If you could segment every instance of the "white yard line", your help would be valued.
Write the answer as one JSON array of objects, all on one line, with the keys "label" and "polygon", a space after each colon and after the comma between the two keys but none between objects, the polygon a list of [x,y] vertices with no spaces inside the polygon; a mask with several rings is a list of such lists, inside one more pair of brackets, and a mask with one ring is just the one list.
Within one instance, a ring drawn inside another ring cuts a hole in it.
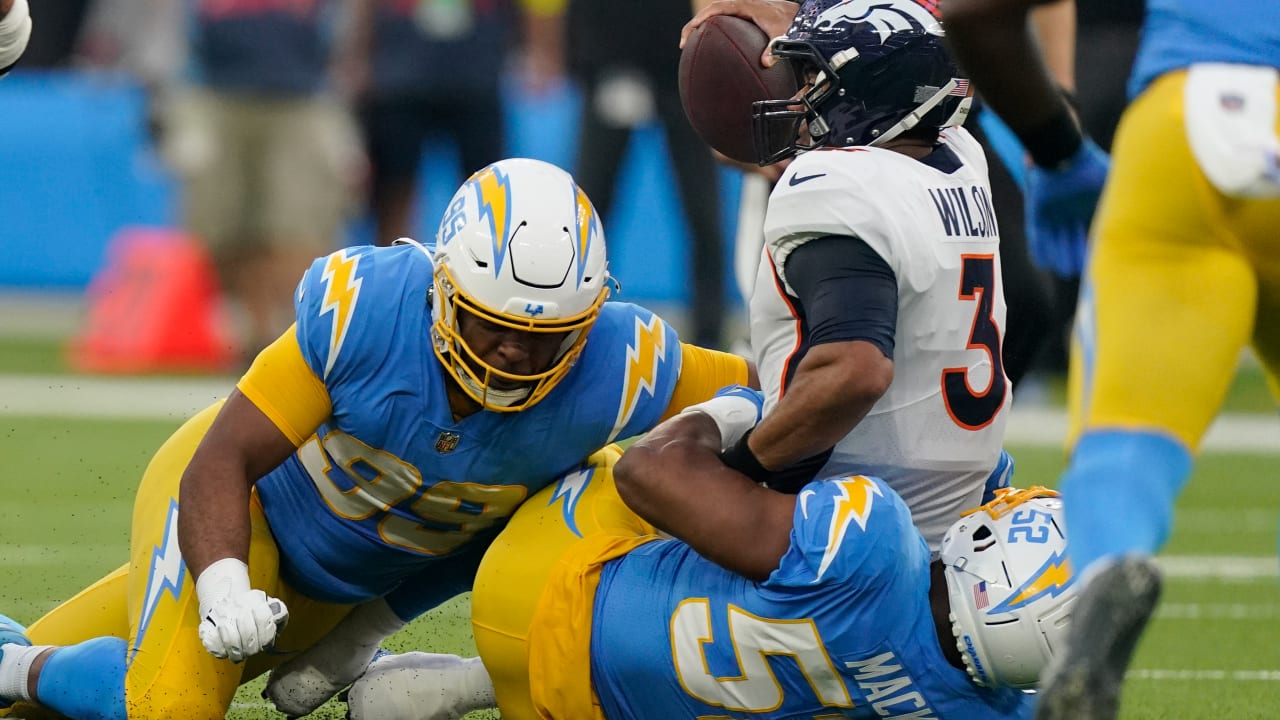
[{"label": "white yard line", "polygon": [[[1231,414],[1221,416],[1211,427],[1203,445],[1204,451],[1228,451],[1273,454],[1280,454],[1280,418],[1269,414]],[[1060,409],[1040,407],[1022,408],[1015,407],[1007,424],[1006,441],[1008,445],[1061,446],[1067,431],[1066,413]]]},{"label": "white yard line", "polygon": [[1280,681],[1280,670],[1261,669],[1257,670],[1216,670],[1212,669],[1190,670],[1164,669],[1132,669],[1126,675],[1127,680],[1182,681],[1203,680],[1212,681],[1220,681],[1249,682],[1253,681],[1272,682]]},{"label": "white yard line", "polygon": [[[235,377],[203,377],[187,379],[137,377],[0,375],[0,415],[178,420],[184,419],[229,392],[235,383]],[[1204,446],[1205,451],[1229,451],[1280,454],[1280,419],[1268,414],[1235,414],[1221,417],[1211,428]],[[1031,407],[1014,409],[1008,424],[1007,444],[1046,447],[1060,447],[1068,427],[1065,412],[1056,408]]]},{"label": "white yard line", "polygon": [[1269,621],[1280,617],[1280,605],[1271,603],[1253,604],[1229,603],[1178,603],[1162,602],[1157,609],[1157,617],[1166,620],[1237,620],[1254,622],[1259,621]]},{"label": "white yard line", "polygon": [[46,417],[182,420],[229,393],[236,379],[228,377],[205,377],[192,379],[123,377],[0,375],[0,415],[22,415]]},{"label": "white yard line", "polygon": [[1280,575],[1280,559],[1273,556],[1252,557],[1232,556],[1175,556],[1159,556],[1158,561],[1166,577],[1187,580],[1240,581],[1244,582],[1264,580],[1271,581]]}]

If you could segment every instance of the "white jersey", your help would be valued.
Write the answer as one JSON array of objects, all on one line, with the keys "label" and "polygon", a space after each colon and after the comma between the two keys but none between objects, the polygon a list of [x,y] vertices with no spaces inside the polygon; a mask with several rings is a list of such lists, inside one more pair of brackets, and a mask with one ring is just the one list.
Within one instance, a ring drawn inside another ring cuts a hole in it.
[{"label": "white jersey", "polygon": [[986,481],[999,460],[1012,393],[1000,358],[1006,309],[1001,280],[998,233],[982,148],[966,130],[951,127],[939,139],[955,153],[951,163],[937,161],[948,154],[935,152],[930,165],[890,150],[864,147],[807,151],[796,158],[771,194],[765,224],[765,247],[750,305],[751,339],[766,397],[765,414],[778,402],[808,346],[804,338],[806,322],[783,272],[787,256],[806,241],[829,235],[857,236],[875,250],[897,275],[898,312],[894,354],[894,378],[887,391],[855,429],[837,444],[820,477],[854,472],[881,477],[904,498],[931,549],[936,552],[945,531],[964,509],[979,505]]}]

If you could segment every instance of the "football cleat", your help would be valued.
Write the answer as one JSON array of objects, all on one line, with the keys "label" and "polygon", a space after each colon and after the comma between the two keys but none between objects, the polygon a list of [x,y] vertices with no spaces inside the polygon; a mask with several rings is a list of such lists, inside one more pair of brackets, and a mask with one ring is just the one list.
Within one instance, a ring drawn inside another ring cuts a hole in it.
[{"label": "football cleat", "polygon": [[[5,644],[15,644],[29,647],[32,643],[25,635],[25,627],[5,615],[0,614],[0,661],[3,661],[4,649]],[[12,701],[0,697],[0,709],[7,708],[12,705]]]},{"label": "football cleat", "polygon": [[1153,558],[1132,555],[1112,563],[1094,574],[1079,593],[1064,649],[1057,654],[1047,670],[1037,704],[1036,720],[1114,720],[1118,715],[1120,691],[1127,668],[1138,641],[1158,602],[1161,589],[1161,576]]}]

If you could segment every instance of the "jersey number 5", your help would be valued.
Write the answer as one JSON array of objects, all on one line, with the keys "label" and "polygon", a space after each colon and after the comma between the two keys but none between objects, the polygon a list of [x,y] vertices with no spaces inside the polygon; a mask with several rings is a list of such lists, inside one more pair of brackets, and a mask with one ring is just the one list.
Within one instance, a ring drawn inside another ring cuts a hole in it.
[{"label": "jersey number 5", "polygon": [[943,369],[942,376],[943,398],[950,417],[957,425],[968,430],[979,430],[989,425],[1004,405],[1008,389],[1002,358],[1001,336],[993,315],[994,293],[996,289],[994,255],[963,255],[959,300],[977,301],[967,346],[968,349],[985,351],[990,361],[991,377],[985,389],[975,390],[969,380],[969,369],[965,367]]},{"label": "jersey number 5", "polygon": [[[680,603],[671,620],[673,660],[681,685],[688,694],[704,703],[737,712],[765,713],[777,710],[783,703],[783,689],[768,661],[769,656],[787,655],[791,657],[822,705],[835,708],[851,708],[853,702],[812,621],[808,620],[779,620],[759,617],[732,605],[728,606],[729,639],[713,638],[710,602],[705,598],[692,598]],[[719,678],[711,672],[707,652],[713,646],[732,650],[735,656],[738,675]]]}]

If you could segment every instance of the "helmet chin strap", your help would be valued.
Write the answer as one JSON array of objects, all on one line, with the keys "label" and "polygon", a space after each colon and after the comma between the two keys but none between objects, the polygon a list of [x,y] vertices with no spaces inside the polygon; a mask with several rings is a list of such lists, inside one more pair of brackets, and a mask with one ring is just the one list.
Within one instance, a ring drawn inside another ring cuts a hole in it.
[{"label": "helmet chin strap", "polygon": [[501,390],[490,387],[482,386],[466,373],[459,373],[458,380],[470,391],[476,396],[484,398],[484,403],[502,407],[508,407],[526,399],[533,389],[528,387],[517,388],[510,390]]}]

